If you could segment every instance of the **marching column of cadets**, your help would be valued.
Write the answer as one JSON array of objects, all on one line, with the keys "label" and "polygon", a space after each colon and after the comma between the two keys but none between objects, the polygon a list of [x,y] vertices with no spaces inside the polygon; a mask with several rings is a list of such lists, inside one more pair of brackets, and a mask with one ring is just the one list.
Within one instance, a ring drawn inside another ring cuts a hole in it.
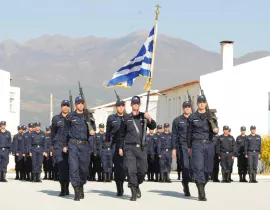
[{"label": "marching column of cadets", "polygon": [[[221,182],[218,178],[219,168],[219,164],[221,165],[222,179],[223,184],[232,182],[231,176],[234,160],[237,158],[238,173],[240,182],[247,182],[246,175],[249,174],[249,183],[257,183],[256,177],[258,160],[261,156],[261,137],[256,134],[256,128],[253,124],[250,128],[251,134],[246,136],[246,127],[242,126],[240,129],[241,134],[235,139],[231,135],[229,126],[224,126],[222,135],[215,134],[211,139],[197,139],[192,141],[208,145],[213,144],[213,149],[209,169],[209,173],[203,182],[204,186],[200,187],[201,180],[196,179],[197,168],[207,166],[199,166],[198,162],[194,165],[192,156],[196,156],[196,152],[191,153],[190,141],[188,133],[189,126],[193,123],[194,129],[198,129],[199,121],[196,119],[204,119],[204,114],[200,112],[200,108],[196,113],[191,113],[191,105],[187,100],[183,104],[184,113],[173,120],[171,133],[169,122],[163,125],[164,131],[162,131],[162,125],[157,125],[157,133],[154,132],[154,127],[150,127],[149,132],[146,137],[145,147],[147,155],[147,180],[150,181],[171,183],[170,177],[172,158],[177,157],[177,168],[178,180],[180,180],[182,175],[182,183],[185,196],[190,196],[189,187],[189,182],[196,182],[199,194],[199,200],[206,200],[204,188],[209,179],[215,182]],[[51,137],[51,126],[46,127],[46,133],[40,129],[41,123],[37,122],[28,124],[28,131],[25,125],[18,125],[18,133],[15,134],[12,141],[10,132],[6,130],[6,121],[0,121],[0,182],[7,182],[6,178],[7,168],[9,161],[9,155],[11,152],[15,159],[16,180],[20,180],[36,182],[41,182],[40,176],[43,163],[44,176],[44,180],[48,179],[56,181],[59,180],[58,171],[58,165],[62,162],[56,160],[57,155],[54,155],[54,147],[59,135],[53,135],[53,140]],[[121,153],[118,154],[118,148],[122,149],[123,143],[119,143],[120,136],[119,131],[123,114],[117,111],[117,115],[112,115],[108,117],[107,128],[109,132],[105,132],[103,123],[99,124],[99,132],[90,134],[87,145],[89,149],[88,161],[82,163],[87,164],[88,168],[83,174],[87,174],[87,181],[96,181],[96,174],[98,182],[111,182],[114,178],[113,174],[118,173],[114,168],[116,164],[119,171],[121,168],[115,160],[121,158]],[[68,186],[69,184],[68,165],[59,170],[67,173],[65,178],[67,185],[61,182],[61,191],[60,196],[64,196],[69,194]],[[77,198],[75,195],[75,200],[79,200],[84,198],[82,186],[86,183],[86,180],[77,180],[77,175],[71,174],[74,178],[73,183],[82,183],[78,187]],[[58,125],[62,133],[65,129],[65,136],[67,136],[70,128],[66,121],[62,123],[60,114],[55,123],[54,120],[52,126]],[[127,180],[125,171],[124,169],[120,181],[116,181],[117,191],[118,196],[123,196],[123,181]],[[62,116],[65,108],[69,108],[69,101],[64,100],[61,104]],[[71,120],[74,124],[75,129],[80,129],[75,122],[77,117],[78,119],[82,117],[79,112]],[[198,107],[208,102],[200,95],[197,101]],[[116,103],[116,108],[125,106],[125,102],[119,99]],[[76,97],[75,104],[84,104],[84,100],[80,97]],[[140,104],[139,97],[133,97],[134,102],[133,105]],[[137,199],[142,195],[138,186],[136,191]],[[81,145],[81,143],[75,142],[79,139],[73,138],[71,146],[76,144]],[[60,138],[61,143],[69,141],[68,137],[62,137],[67,139],[64,141]],[[75,136],[79,133],[73,130]],[[63,155],[69,151],[62,151]],[[77,162],[72,168],[77,167]],[[61,150],[66,146],[62,145]],[[132,200],[136,200],[133,195]]]}]

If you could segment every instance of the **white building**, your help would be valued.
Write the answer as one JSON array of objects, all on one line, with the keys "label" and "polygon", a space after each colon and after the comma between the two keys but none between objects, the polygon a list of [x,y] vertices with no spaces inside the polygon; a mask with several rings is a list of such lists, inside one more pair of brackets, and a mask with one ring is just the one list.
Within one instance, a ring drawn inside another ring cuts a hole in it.
[{"label": "white building", "polygon": [[236,136],[239,135],[241,126],[246,126],[248,132],[251,125],[256,125],[258,133],[262,135],[268,134],[270,131],[270,100],[269,96],[270,92],[270,85],[269,81],[270,71],[270,56],[235,66],[233,66],[233,42],[229,41],[221,42],[223,61],[223,69],[200,77],[200,82],[202,87],[205,92],[210,108],[214,108],[217,109],[217,114],[219,126],[221,129],[224,124],[230,126],[232,130],[232,135]]},{"label": "white building", "polygon": [[20,88],[16,87],[11,87],[11,82],[12,80],[9,72],[1,70],[0,71],[0,97],[1,101],[0,106],[0,121],[6,121],[7,123],[7,128],[11,133],[13,135],[18,132],[17,131],[17,127],[20,123]]}]

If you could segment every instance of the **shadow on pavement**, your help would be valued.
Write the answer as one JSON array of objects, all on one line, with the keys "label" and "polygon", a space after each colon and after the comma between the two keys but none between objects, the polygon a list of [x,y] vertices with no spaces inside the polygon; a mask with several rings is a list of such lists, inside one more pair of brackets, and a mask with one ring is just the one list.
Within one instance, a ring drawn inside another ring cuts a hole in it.
[{"label": "shadow on pavement", "polygon": [[37,191],[45,194],[46,194],[50,196],[62,198],[67,199],[73,199],[73,195],[69,195],[61,197],[59,195],[59,191],[47,190],[40,190],[42,191]]},{"label": "shadow on pavement", "polygon": [[182,193],[172,191],[156,190],[152,190],[148,192],[156,193],[160,195],[172,197],[185,199],[192,200],[197,200],[197,197],[189,196],[191,197],[184,196],[184,194]]},{"label": "shadow on pavement", "polygon": [[109,191],[103,190],[91,190],[88,192],[86,193],[95,193],[100,195],[101,196],[106,196],[114,198],[123,199],[121,200],[126,200],[130,198],[130,197],[126,195],[120,196],[116,196],[116,192]]}]

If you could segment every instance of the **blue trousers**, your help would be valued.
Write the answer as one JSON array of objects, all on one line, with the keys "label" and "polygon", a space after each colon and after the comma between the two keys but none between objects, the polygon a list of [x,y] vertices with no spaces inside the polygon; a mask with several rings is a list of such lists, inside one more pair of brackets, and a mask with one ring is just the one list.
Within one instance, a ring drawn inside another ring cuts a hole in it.
[{"label": "blue trousers", "polygon": [[106,173],[112,173],[113,163],[113,151],[111,150],[106,149],[102,149],[101,159],[102,163],[103,171]]},{"label": "blue trousers", "polygon": [[257,152],[248,152],[248,170],[249,174],[252,173],[257,173],[258,159],[258,157],[259,153]]},{"label": "blue trousers", "polygon": [[31,148],[32,158],[32,172],[35,173],[41,173],[42,171],[43,155],[44,149],[42,147],[38,148],[37,147],[33,147]]},{"label": "blue trousers", "polygon": [[126,172],[125,168],[124,157],[119,155],[119,148],[117,147],[115,147],[113,160],[114,166],[114,174],[115,182],[122,181],[124,181],[126,176]]},{"label": "blue trousers", "polygon": [[180,157],[182,169],[182,181],[185,182],[189,182],[190,179],[194,177],[192,177],[193,175],[193,164],[192,159],[189,155],[188,153],[188,149],[183,147],[181,147],[180,150]]},{"label": "blue trousers", "polygon": [[161,151],[161,156],[159,160],[160,164],[160,172],[163,173],[170,173],[171,169],[172,157],[172,150],[167,150],[169,151]]},{"label": "blue trousers", "polygon": [[205,184],[208,182],[209,178],[212,174],[213,169],[214,153],[214,145],[213,143],[209,143],[193,142],[192,145],[192,155],[194,170],[194,178],[196,183],[201,184]]},{"label": "blue trousers", "polygon": [[70,181],[73,187],[74,187],[86,184],[87,180],[88,172],[88,168],[90,160],[89,158],[90,154],[90,148],[88,144],[86,145],[80,145],[69,143],[68,142],[69,162],[69,173]]},{"label": "blue trousers", "polygon": [[0,149],[0,172],[5,172],[6,174],[7,170],[7,166],[9,162],[9,150],[5,148],[4,150],[2,149]]},{"label": "blue trousers", "polygon": [[58,171],[59,181],[69,181],[69,172],[68,153],[64,153],[61,145],[56,143],[54,147],[54,151],[53,155],[55,163],[57,163],[58,167]]}]

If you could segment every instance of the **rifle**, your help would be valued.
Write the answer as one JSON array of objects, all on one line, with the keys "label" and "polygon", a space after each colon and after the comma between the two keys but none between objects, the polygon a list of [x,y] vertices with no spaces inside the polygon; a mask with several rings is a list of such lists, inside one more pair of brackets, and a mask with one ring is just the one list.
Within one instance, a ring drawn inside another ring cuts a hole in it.
[{"label": "rifle", "polygon": [[69,94],[70,108],[71,112],[75,111],[74,110],[74,106],[72,97],[71,92],[69,89]]},{"label": "rifle", "polygon": [[84,102],[84,109],[83,111],[84,117],[86,121],[89,131],[94,130],[92,126],[91,125],[91,121],[89,111],[87,108],[87,104],[85,99],[83,91],[79,81],[78,80],[79,88],[79,95],[83,98]]},{"label": "rifle", "polygon": [[[206,108],[206,112],[207,118],[210,124],[211,124],[212,130],[215,130],[213,129],[218,128],[216,124],[217,122],[216,111],[215,109],[209,109],[208,102],[207,103]],[[205,97],[206,101],[207,101],[206,97],[202,88],[201,87],[200,83],[199,85],[201,93],[201,95]]]},{"label": "rifle", "polygon": [[[117,100],[121,100],[119,95],[117,94],[116,90],[114,90]],[[126,114],[126,111],[124,109],[124,114]]]},{"label": "rifle", "polygon": [[192,113],[194,113],[194,109],[192,104],[192,100],[190,95],[188,91],[187,89],[187,92],[188,98],[190,105],[191,103],[191,107]]}]

